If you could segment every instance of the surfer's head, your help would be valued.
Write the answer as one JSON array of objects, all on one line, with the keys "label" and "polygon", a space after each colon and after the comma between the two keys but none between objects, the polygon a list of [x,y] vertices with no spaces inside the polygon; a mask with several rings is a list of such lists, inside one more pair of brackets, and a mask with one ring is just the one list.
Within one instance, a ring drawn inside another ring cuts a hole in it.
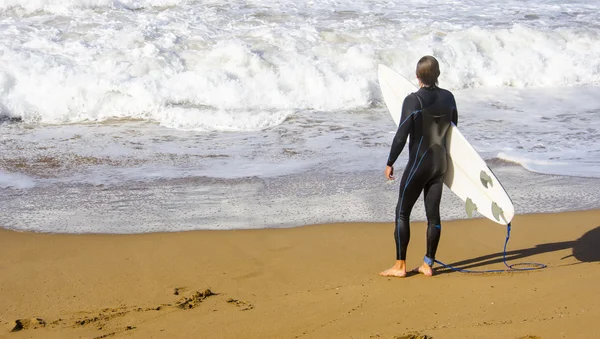
[{"label": "surfer's head", "polygon": [[440,74],[439,64],[437,60],[432,56],[427,55],[422,57],[417,63],[416,74],[417,77],[424,86],[431,87],[436,86],[438,82],[438,78]]}]

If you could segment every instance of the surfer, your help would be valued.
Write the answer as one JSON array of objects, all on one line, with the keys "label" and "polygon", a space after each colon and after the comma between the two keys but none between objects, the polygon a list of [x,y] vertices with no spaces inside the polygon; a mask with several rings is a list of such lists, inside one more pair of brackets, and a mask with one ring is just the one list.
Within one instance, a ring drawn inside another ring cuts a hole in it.
[{"label": "surfer", "polygon": [[409,159],[402,176],[399,189],[399,195],[396,212],[394,236],[396,244],[396,264],[379,275],[403,277],[406,275],[406,253],[410,235],[410,214],[415,203],[423,190],[427,224],[427,251],[422,264],[417,271],[429,277],[433,274],[432,267],[435,261],[435,256],[441,233],[441,224],[439,208],[443,187],[443,179],[447,166],[445,137],[451,123],[457,124],[458,116],[455,99],[452,93],[437,86],[440,73],[438,60],[431,56],[424,56],[417,62],[416,73],[420,87],[418,91],[410,94],[404,99],[399,126],[392,143],[385,171],[385,175],[388,180],[394,180],[394,164],[406,144],[407,138],[410,134],[409,151]]}]

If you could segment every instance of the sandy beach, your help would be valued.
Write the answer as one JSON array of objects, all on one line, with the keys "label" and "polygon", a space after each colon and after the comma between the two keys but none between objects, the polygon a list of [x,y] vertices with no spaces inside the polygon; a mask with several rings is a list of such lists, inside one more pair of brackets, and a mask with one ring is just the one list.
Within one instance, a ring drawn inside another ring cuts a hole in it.
[{"label": "sandy beach", "polygon": [[[598,290],[600,253],[600,210],[589,211],[515,216],[508,250],[508,263],[539,262],[549,267],[536,271],[490,274],[465,274],[437,268],[433,278],[413,274],[406,278],[383,278],[377,273],[393,264],[393,223],[358,223],[315,225],[295,228],[223,231],[201,231],[128,235],[77,235],[26,233],[0,230],[0,338],[370,338],[596,338],[600,336],[600,315]],[[437,260],[466,269],[503,269],[502,250],[506,228],[483,219],[445,222]],[[424,253],[425,223],[414,222],[408,254],[408,265],[417,267]]]}]

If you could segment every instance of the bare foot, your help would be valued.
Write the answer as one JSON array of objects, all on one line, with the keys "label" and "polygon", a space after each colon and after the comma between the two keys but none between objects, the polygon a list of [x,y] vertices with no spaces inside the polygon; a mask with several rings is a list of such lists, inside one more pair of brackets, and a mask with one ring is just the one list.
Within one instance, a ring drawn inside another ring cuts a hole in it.
[{"label": "bare foot", "polygon": [[424,263],[418,268],[418,272],[426,276],[430,277],[433,275],[433,271],[431,267],[426,263]]},{"label": "bare foot", "polygon": [[394,266],[384,271],[379,273],[379,275],[383,276],[394,277],[405,277],[406,275],[406,268],[405,261],[398,260]]}]

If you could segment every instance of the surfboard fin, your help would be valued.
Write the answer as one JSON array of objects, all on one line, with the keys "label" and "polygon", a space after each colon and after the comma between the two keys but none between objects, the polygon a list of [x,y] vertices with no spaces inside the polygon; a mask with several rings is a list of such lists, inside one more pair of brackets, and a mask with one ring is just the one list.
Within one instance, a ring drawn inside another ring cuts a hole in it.
[{"label": "surfboard fin", "polygon": [[493,185],[493,183],[492,179],[489,174],[482,170],[480,173],[480,180],[483,186],[484,186],[487,188],[494,186]]},{"label": "surfboard fin", "polygon": [[502,209],[494,202],[492,202],[492,204],[491,208],[493,216],[499,221],[501,216],[506,222],[506,218],[504,217],[504,213]]},{"label": "surfboard fin", "polygon": [[475,203],[469,198],[466,199],[465,206],[466,212],[469,218],[470,218],[473,216],[473,212],[477,210],[477,207]]}]

